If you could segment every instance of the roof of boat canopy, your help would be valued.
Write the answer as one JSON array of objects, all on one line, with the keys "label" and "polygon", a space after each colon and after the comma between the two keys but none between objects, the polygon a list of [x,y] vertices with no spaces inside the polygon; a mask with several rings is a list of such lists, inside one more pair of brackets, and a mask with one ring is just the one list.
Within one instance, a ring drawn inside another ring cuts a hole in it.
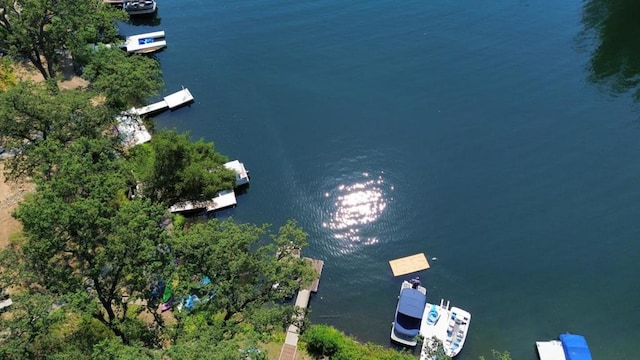
[{"label": "roof of boat canopy", "polygon": [[593,360],[587,343],[585,337],[581,335],[571,334],[561,334],[560,337],[565,354],[566,360]]},{"label": "roof of boat canopy", "polygon": [[407,316],[413,317],[414,318],[421,319],[423,315],[424,310],[426,303],[426,295],[422,293],[416,289],[410,288],[406,288],[401,291],[398,306],[398,312]]}]

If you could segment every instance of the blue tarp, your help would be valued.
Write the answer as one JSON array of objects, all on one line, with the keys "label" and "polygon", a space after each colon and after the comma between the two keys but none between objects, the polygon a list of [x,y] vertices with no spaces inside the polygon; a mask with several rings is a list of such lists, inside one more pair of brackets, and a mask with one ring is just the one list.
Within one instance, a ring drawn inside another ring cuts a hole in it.
[{"label": "blue tarp", "polygon": [[405,315],[415,318],[420,319],[422,318],[426,303],[426,296],[416,289],[410,288],[406,288],[401,291],[398,306],[398,312]]},{"label": "blue tarp", "polygon": [[580,335],[570,334],[560,334],[560,340],[562,344],[564,350],[565,356],[567,360],[593,360],[588,346],[585,337]]}]

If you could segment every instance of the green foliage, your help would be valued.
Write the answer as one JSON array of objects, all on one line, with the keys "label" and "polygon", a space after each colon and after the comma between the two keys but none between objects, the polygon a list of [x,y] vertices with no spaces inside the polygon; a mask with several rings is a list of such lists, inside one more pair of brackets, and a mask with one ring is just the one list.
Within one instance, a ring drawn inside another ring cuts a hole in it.
[{"label": "green foliage", "polygon": [[0,60],[0,92],[6,91],[8,89],[13,86],[17,83],[15,76],[13,72],[13,68],[14,64],[6,57],[2,57]]},{"label": "green foliage", "polygon": [[13,178],[25,176],[49,178],[54,170],[54,165],[65,148],[79,138],[85,137],[91,139],[102,138],[107,139],[102,133],[106,126],[113,122],[113,116],[105,107],[91,105],[91,94],[78,90],[60,91],[46,83],[21,82],[4,93],[0,94],[0,141],[2,146],[19,149],[18,155],[6,164]]},{"label": "green foliage", "polygon": [[[37,193],[21,204],[14,214],[23,224],[27,242],[23,245],[25,272],[52,293],[84,295],[75,297],[77,307],[90,313],[125,341],[129,340],[132,320],[128,318],[128,303],[122,299],[126,295],[130,301],[139,298],[151,301],[147,287],[152,273],[161,275],[169,260],[169,253],[160,250],[166,247],[166,235],[160,225],[164,212],[163,208],[143,200],[121,202],[116,200],[118,192],[126,186],[126,174],[119,158],[102,140],[81,140],[72,145],[69,152],[65,152],[56,166],[56,175],[46,182],[38,182]],[[95,300],[102,306],[100,310],[95,309]],[[86,296],[85,287],[91,296]]]},{"label": "green foliage", "polygon": [[123,51],[117,48],[101,48],[90,56],[89,60],[83,71],[83,77],[91,82],[91,87],[106,96],[107,105],[114,109],[123,110],[129,107],[143,105],[148,97],[156,95],[164,87],[159,63],[152,58],[139,55],[128,55]]},{"label": "green foliage", "polygon": [[174,131],[162,130],[155,134],[149,146],[133,147],[129,166],[142,186],[142,196],[156,202],[169,206],[182,201],[199,201],[211,199],[217,192],[227,189],[232,189],[235,185],[235,172],[224,167],[227,158],[214,150],[213,143],[206,143],[201,139],[196,142],[191,142],[187,134],[179,134]]},{"label": "green foliage", "polygon": [[161,359],[159,352],[152,352],[139,345],[135,344],[126,345],[118,338],[111,338],[101,341],[95,345],[91,359],[94,360],[132,360],[155,359]]},{"label": "green foliage", "polygon": [[111,39],[116,33],[114,22],[124,18],[124,13],[106,5],[100,0],[70,0],[60,1],[38,0],[0,0],[0,48],[4,49],[11,56],[21,59],[26,58],[37,68],[45,79],[55,78],[62,58],[63,51],[76,49],[78,45],[92,39]]},{"label": "green foliage", "polygon": [[57,345],[49,336],[50,332],[65,319],[65,314],[61,309],[53,310],[54,298],[48,295],[32,291],[25,291],[12,294],[12,299],[14,303],[11,308],[11,316],[4,316],[0,318],[0,327],[3,331],[3,339],[0,343],[0,358],[9,360],[14,359],[37,358],[44,358],[46,353],[41,349],[55,350]]},{"label": "green foliage", "polygon": [[345,336],[336,329],[332,327],[324,325],[315,325],[308,328],[303,334],[301,340],[305,342],[307,351],[312,355],[321,356],[334,356],[346,340]]},{"label": "green foliage", "polygon": [[312,355],[318,357],[327,356],[334,360],[357,360],[361,359],[392,360],[415,360],[414,356],[404,352],[400,352],[377,345],[368,343],[366,344],[361,344],[343,334],[338,330],[330,326],[324,325],[312,325],[303,333],[301,339],[304,343],[308,352]]}]

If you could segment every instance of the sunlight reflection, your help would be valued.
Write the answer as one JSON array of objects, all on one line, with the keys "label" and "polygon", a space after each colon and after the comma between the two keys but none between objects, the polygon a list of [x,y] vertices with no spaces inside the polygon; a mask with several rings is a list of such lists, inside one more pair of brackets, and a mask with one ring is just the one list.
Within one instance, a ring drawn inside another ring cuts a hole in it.
[{"label": "sunlight reflection", "polygon": [[[335,191],[324,193],[325,198],[335,197],[334,208],[328,222],[323,223],[323,227],[330,229],[336,239],[343,240],[346,252],[357,246],[377,244],[379,241],[378,237],[362,235],[367,226],[373,223],[381,216],[387,205],[387,200],[383,191],[384,183],[382,176],[379,176],[375,179],[368,179],[348,185],[343,184],[339,185]],[[370,173],[363,173],[362,175],[365,179],[370,177]]]}]

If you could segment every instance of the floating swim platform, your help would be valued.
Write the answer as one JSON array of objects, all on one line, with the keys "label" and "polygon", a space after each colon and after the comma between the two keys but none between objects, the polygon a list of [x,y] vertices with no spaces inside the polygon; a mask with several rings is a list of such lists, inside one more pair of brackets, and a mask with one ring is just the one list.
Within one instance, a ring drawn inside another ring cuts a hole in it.
[{"label": "floating swim platform", "polygon": [[424,253],[417,254],[389,261],[394,276],[399,276],[408,274],[431,268]]}]

